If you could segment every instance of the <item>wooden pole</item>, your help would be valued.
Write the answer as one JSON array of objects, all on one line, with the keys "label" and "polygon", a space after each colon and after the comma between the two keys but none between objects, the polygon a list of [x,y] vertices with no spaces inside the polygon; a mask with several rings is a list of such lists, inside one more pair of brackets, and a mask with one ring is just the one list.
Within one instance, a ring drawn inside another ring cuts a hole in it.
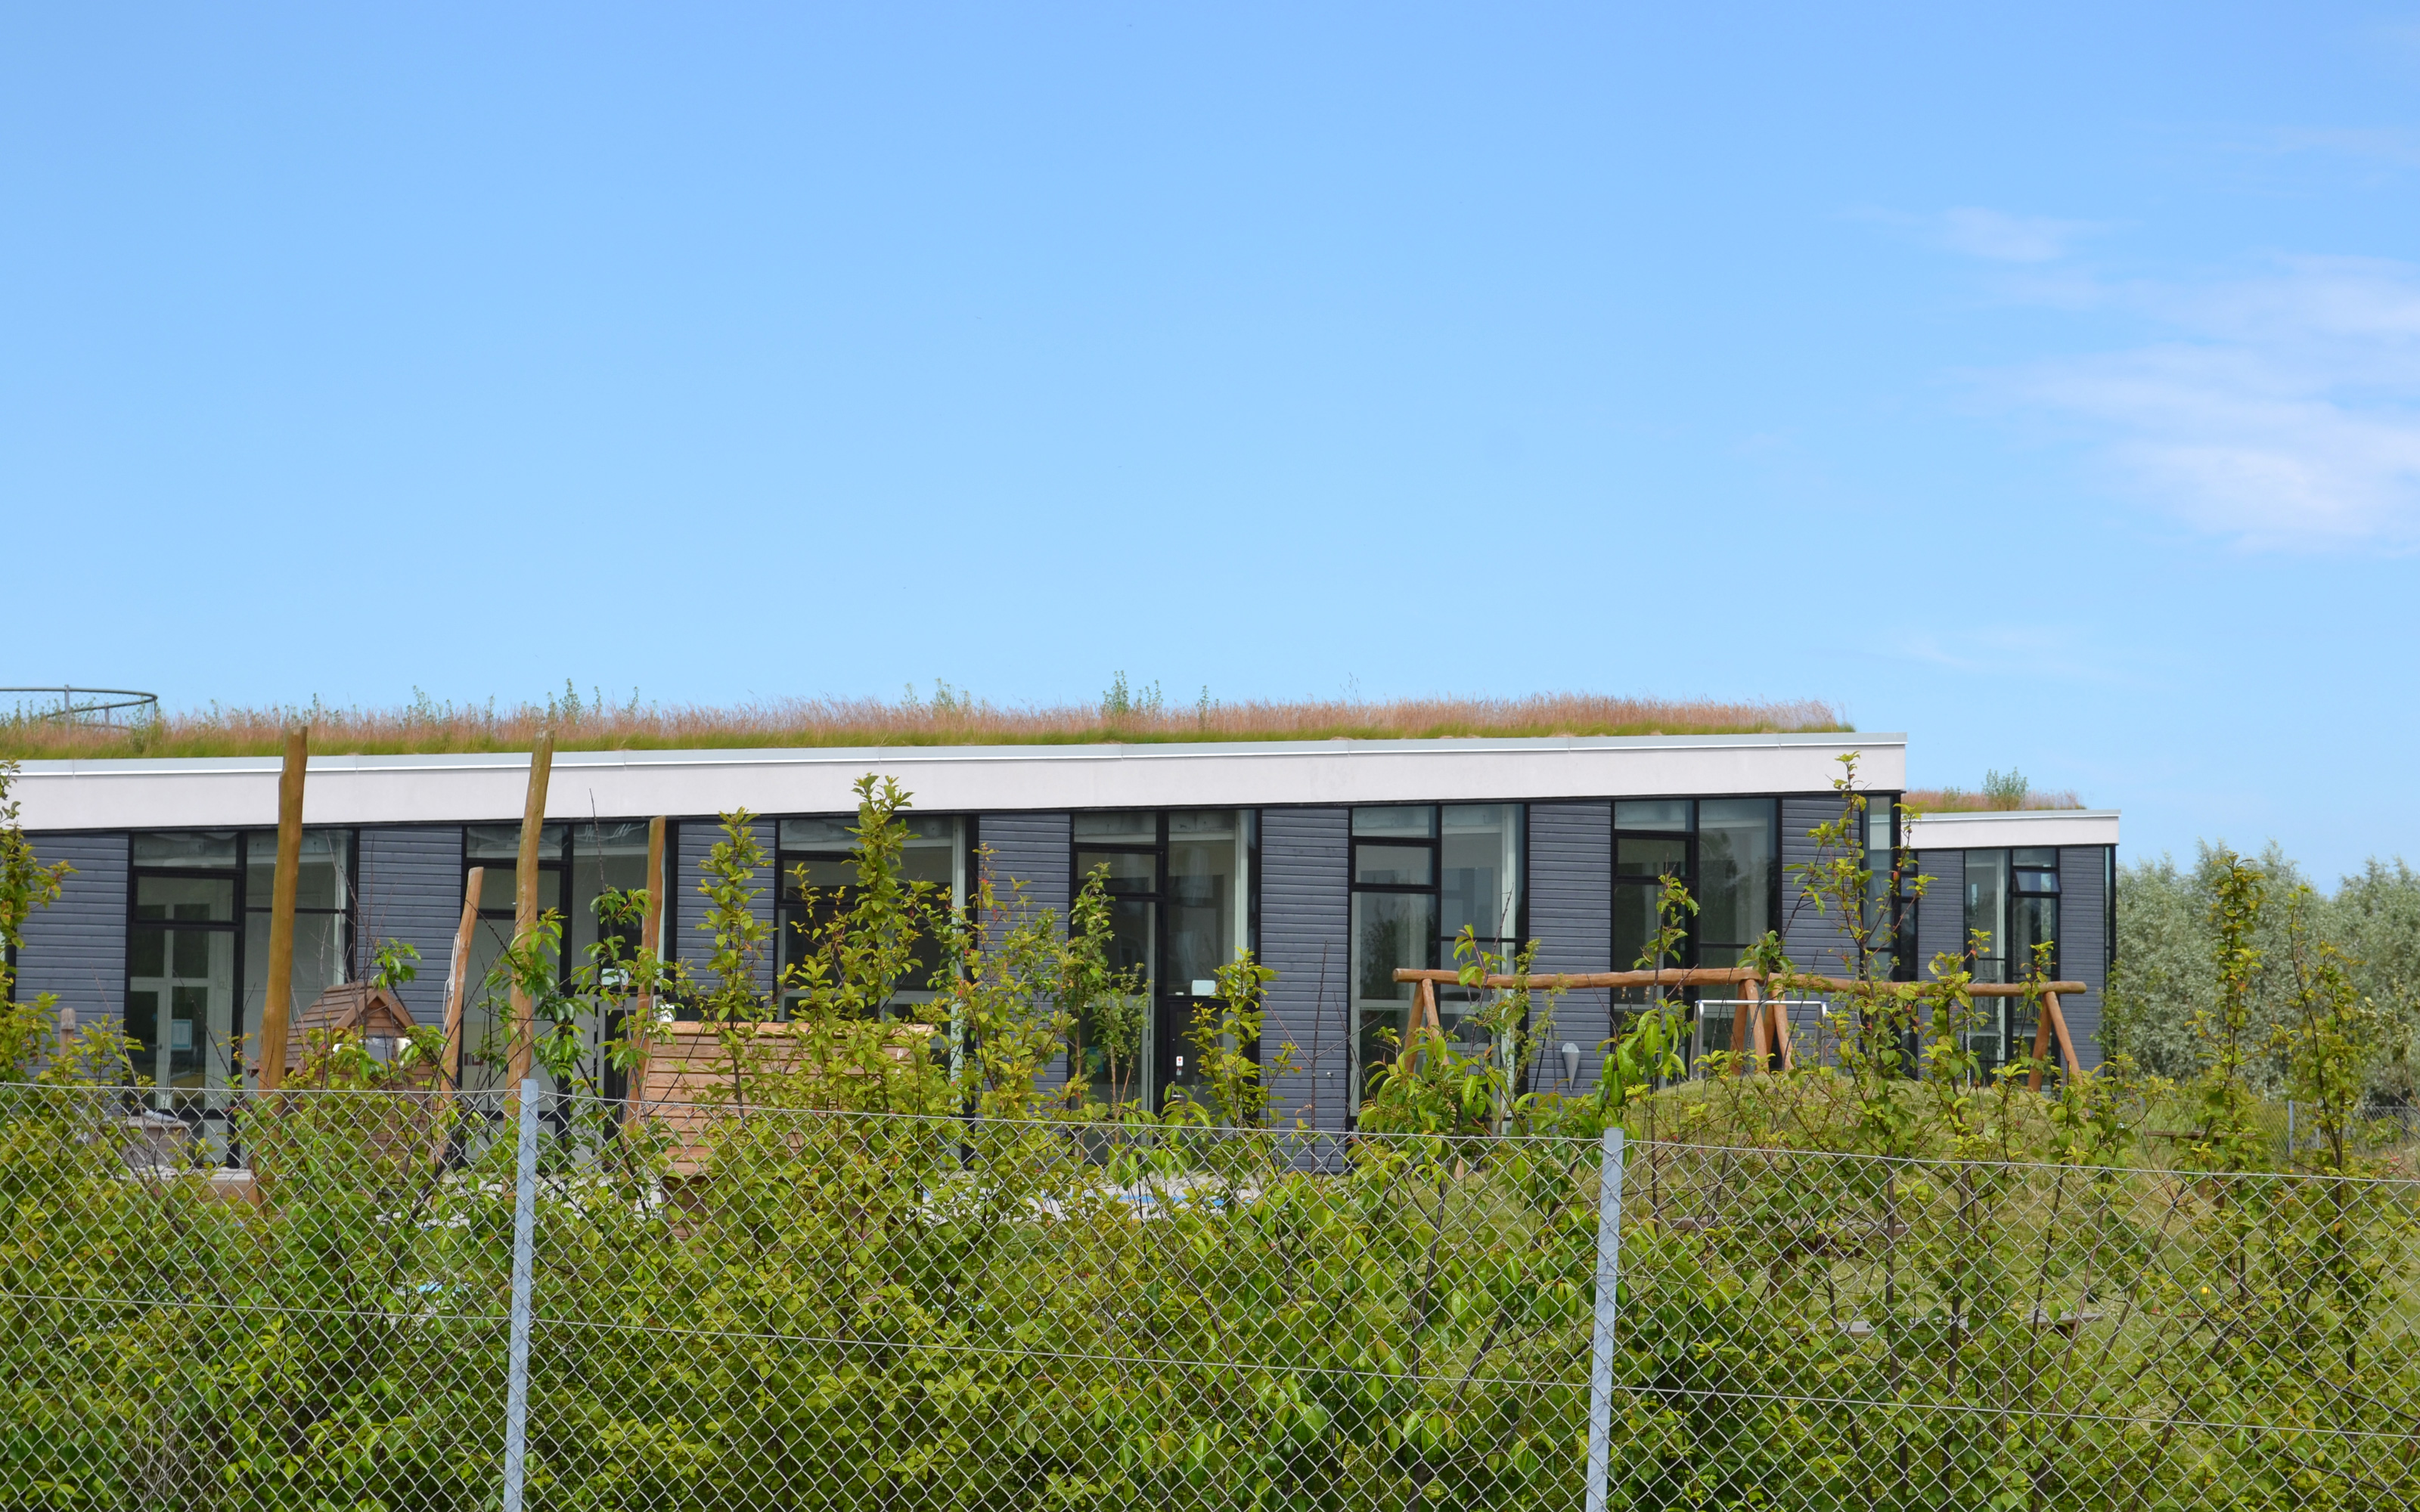
[{"label": "wooden pole", "polygon": [[[517,861],[516,883],[515,949],[517,956],[530,949],[535,934],[539,910],[539,854],[553,746],[552,731],[543,731],[532,754]],[[514,1021],[510,1044],[508,1083],[517,1088],[529,1077],[533,1061],[535,1032],[533,1003],[515,972],[509,1000]]]},{"label": "wooden pole", "polygon": [[[1734,1002],[1731,1017],[1730,1050],[1733,1057],[1732,1074],[1745,1074],[1748,1047],[1749,1010],[1745,1002]],[[1753,982],[1744,981],[1739,985],[1745,992],[1753,992]]]},{"label": "wooden pole", "polygon": [[279,810],[265,994],[261,1018],[257,1086],[267,1091],[281,1088],[288,1051],[295,916],[298,887],[303,798],[308,757],[308,725],[295,724],[288,731],[279,785]]},{"label": "wooden pole", "polygon": [[467,976],[484,883],[485,867],[473,867],[467,873],[463,904],[454,942],[443,1010],[443,1053],[442,1072],[449,1087],[458,1090],[461,1079],[462,1026],[469,986]]},{"label": "wooden pole", "polygon": [[[648,825],[647,880],[640,948],[657,952],[659,963],[662,953],[662,918],[664,900],[663,866],[667,822],[664,816],[654,817]],[[644,1105],[651,1057],[652,1035],[656,1022],[655,995],[651,993],[639,995],[637,1009],[641,1021],[633,1032],[638,1049],[625,1107],[634,1120]]]},{"label": "wooden pole", "polygon": [[[1744,1003],[1735,1012],[1735,1039],[1743,1047],[1744,1054],[1753,1056],[1753,1070],[1761,1072],[1769,1069],[1766,1057],[1768,1037],[1758,985],[1754,980],[1741,983]],[[1748,1063],[1743,1060],[1742,1070],[1745,1072]]]}]

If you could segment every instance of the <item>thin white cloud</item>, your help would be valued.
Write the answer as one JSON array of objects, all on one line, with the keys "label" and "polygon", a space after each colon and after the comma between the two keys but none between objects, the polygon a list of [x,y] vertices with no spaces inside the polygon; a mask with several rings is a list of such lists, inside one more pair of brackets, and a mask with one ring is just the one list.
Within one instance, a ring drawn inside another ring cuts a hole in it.
[{"label": "thin white cloud", "polygon": [[2170,328],[2171,338],[2137,348],[2045,363],[2001,376],[2010,393],[2024,403],[2082,420],[2100,432],[2102,457],[2125,485],[2198,527],[2263,548],[2331,549],[2366,544],[2399,550],[2420,547],[2420,268],[2371,259],[2308,258],[2278,262],[2265,274],[2209,285],[2140,285],[2115,292],[2115,299]]},{"label": "thin white cloud", "polygon": [[2027,263],[2052,262],[2065,255],[2074,239],[2092,229],[2089,223],[2015,215],[1984,208],[1957,208],[1942,213],[1937,231],[1944,245],[1956,252],[1993,261]]}]

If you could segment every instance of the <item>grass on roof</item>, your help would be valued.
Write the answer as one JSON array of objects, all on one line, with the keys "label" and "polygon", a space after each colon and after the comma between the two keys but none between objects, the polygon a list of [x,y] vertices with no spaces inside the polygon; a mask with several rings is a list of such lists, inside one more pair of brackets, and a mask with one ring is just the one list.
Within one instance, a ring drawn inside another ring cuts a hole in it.
[{"label": "grass on roof", "polygon": [[1911,790],[1903,794],[1902,806],[1912,813],[1940,813],[2033,810],[2075,810],[2086,807],[2073,791],[2046,792],[2028,788],[2019,794],[1971,791],[1954,787]]},{"label": "grass on roof", "polygon": [[1821,701],[1692,701],[1575,694],[1367,701],[1209,701],[1175,707],[1164,702],[1156,687],[1129,690],[1122,677],[1100,705],[998,705],[940,685],[932,699],[788,699],[727,706],[613,703],[574,694],[510,708],[437,702],[425,697],[396,708],[264,707],[181,711],[135,726],[67,723],[33,709],[0,710],[0,759],[192,758],[278,754],[289,720],[309,720],[314,752],[332,754],[482,753],[530,749],[543,728],[555,729],[558,748],[566,750],[1187,742],[1845,732],[1854,728]]}]

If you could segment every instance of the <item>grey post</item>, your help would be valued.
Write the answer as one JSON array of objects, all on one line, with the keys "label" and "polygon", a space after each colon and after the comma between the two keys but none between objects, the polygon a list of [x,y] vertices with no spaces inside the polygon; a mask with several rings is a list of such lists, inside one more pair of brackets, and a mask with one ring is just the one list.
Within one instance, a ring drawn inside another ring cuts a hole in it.
[{"label": "grey post", "polygon": [[1606,1512],[1609,1471],[1616,1315],[1625,1134],[1618,1125],[1606,1131],[1603,1144],[1587,1458],[1586,1512]]},{"label": "grey post", "polygon": [[535,1215],[540,1106],[539,1083],[534,1076],[521,1082],[517,1150],[513,1259],[511,1280],[507,1398],[504,1462],[503,1512],[521,1512],[526,1458],[528,1371],[531,1335]]}]

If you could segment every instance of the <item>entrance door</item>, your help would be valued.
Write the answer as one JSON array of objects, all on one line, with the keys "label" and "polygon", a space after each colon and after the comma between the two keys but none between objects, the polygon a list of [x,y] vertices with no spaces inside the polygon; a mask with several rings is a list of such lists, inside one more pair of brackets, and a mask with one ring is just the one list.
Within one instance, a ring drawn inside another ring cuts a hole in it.
[{"label": "entrance door", "polygon": [[223,1091],[239,1080],[235,1011],[236,957],[235,875],[137,873],[133,880],[133,920],[130,931],[126,1032],[136,1043],[134,1070],[151,1083],[153,1105],[189,1117],[201,1116],[212,1103],[207,1093]]},{"label": "entrance door", "polygon": [[1135,1030],[1131,1070],[1101,1045],[1087,1044],[1085,1072],[1096,1102],[1134,1101],[1154,1111],[1164,1110],[1169,1089],[1201,1082],[1201,1055],[1192,1036],[1197,1012],[1216,1006],[1218,971],[1249,947],[1249,869],[1253,815],[1249,810],[1215,810],[1080,814],[1075,820],[1075,871],[1077,886],[1099,870],[1111,901],[1113,968],[1139,971],[1144,990],[1126,1023]]}]

